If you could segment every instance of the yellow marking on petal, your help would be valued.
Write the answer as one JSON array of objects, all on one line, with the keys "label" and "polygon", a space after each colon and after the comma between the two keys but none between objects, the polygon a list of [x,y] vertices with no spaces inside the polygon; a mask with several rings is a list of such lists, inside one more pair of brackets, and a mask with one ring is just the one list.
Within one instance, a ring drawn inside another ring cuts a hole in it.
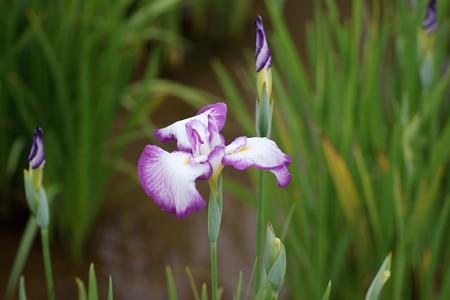
[{"label": "yellow marking on petal", "polygon": [[250,147],[244,146],[244,147],[235,152],[236,153],[243,152],[247,151],[251,149]]},{"label": "yellow marking on petal", "polygon": [[189,164],[189,159],[186,159],[183,164],[183,166],[185,166]]}]

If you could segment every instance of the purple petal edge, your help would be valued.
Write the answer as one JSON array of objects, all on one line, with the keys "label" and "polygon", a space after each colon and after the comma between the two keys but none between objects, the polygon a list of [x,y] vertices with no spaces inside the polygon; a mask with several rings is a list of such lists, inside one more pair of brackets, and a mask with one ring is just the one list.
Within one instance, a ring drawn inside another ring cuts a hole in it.
[{"label": "purple petal edge", "polygon": [[37,168],[45,162],[45,158],[43,140],[43,131],[41,127],[37,126],[36,126],[34,134],[32,147],[30,153],[28,157],[29,162],[32,169],[36,169]]},{"label": "purple petal edge", "polygon": [[432,34],[438,27],[437,21],[436,6],[436,0],[430,0],[428,3],[425,16],[422,23],[422,27],[427,33],[428,34]]},{"label": "purple petal edge", "polygon": [[266,36],[263,24],[262,19],[258,14],[255,21],[256,31],[256,48],[255,52],[256,64],[256,72],[258,72],[265,67],[270,68],[271,66],[271,57],[270,50],[267,43]]},{"label": "purple petal edge", "polygon": [[205,106],[198,111],[197,115],[199,115],[209,110],[210,110],[210,114],[215,122],[218,128],[218,132],[222,130],[225,124],[227,112],[227,105],[223,102],[218,102],[214,104],[210,104]]},{"label": "purple petal edge", "polygon": [[[206,205],[205,201],[195,188],[195,182],[194,185],[194,189],[190,191],[187,191],[191,193],[189,204],[181,211],[177,211],[176,199],[170,199],[160,198],[161,194],[158,195],[158,182],[156,182],[152,179],[148,178],[149,166],[150,165],[158,164],[162,155],[169,155],[169,153],[159,147],[152,145],[147,145],[144,149],[139,159],[137,166],[138,177],[142,187],[147,195],[165,212],[175,214],[178,219],[184,218],[193,212],[201,210]],[[208,174],[210,175],[212,171],[210,167]],[[175,151],[174,153],[180,153],[183,151]],[[170,188],[169,186],[164,188]]]}]

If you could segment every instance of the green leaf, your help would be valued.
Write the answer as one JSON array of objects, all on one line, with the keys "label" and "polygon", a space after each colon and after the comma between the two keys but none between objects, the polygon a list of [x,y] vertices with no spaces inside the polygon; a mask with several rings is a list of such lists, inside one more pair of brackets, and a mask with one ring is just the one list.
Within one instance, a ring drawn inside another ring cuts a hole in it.
[{"label": "green leaf", "polygon": [[113,291],[112,278],[110,275],[109,279],[108,290],[108,300],[113,300]]},{"label": "green leaf", "polygon": [[331,282],[330,280],[327,286],[326,290],[322,299],[323,300],[328,300],[330,295],[331,287]]},{"label": "green leaf", "polygon": [[19,286],[19,300],[27,300],[26,292],[25,287],[25,281],[23,276],[20,277]]},{"label": "green leaf", "polygon": [[17,286],[17,282],[21,273],[23,269],[31,248],[35,239],[38,227],[33,216],[31,214],[29,217],[17,251],[16,250],[16,254],[11,272],[10,272],[7,286],[5,294],[5,299],[11,299]]},{"label": "green leaf", "polygon": [[234,300],[239,300],[241,297],[242,284],[242,280],[243,274],[241,270],[239,273],[239,277],[236,289],[236,291],[233,297]]},{"label": "green leaf", "polygon": [[186,266],[185,271],[186,271],[189,282],[190,285],[194,296],[194,299],[199,300],[200,300],[200,297],[197,290],[195,282],[189,267]]},{"label": "green leaf", "polygon": [[382,288],[391,275],[390,266],[391,268],[391,258],[392,254],[390,253],[389,253],[382,264],[378,272],[372,282],[367,292],[365,299],[368,300],[377,300],[381,291]]},{"label": "green leaf", "polygon": [[202,284],[201,295],[201,300],[208,300],[207,291],[207,287],[206,283],[204,283]]},{"label": "green leaf", "polygon": [[88,300],[98,300],[98,293],[97,282],[95,273],[94,264],[92,263],[90,264],[89,273],[89,281]]},{"label": "green leaf", "polygon": [[84,283],[83,282],[80,278],[76,277],[75,280],[77,285],[78,291],[78,300],[87,300],[87,295]]},{"label": "green leaf", "polygon": [[169,300],[177,300],[177,293],[175,283],[171,269],[169,266],[166,266],[166,277],[168,289],[169,296]]}]

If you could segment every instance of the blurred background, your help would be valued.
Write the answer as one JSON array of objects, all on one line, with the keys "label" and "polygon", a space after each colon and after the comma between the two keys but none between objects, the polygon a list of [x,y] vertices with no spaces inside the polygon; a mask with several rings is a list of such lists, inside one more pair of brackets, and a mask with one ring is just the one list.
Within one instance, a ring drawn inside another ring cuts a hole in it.
[{"label": "blurred background", "polygon": [[[52,256],[57,298],[76,299],[75,275],[86,280],[89,262],[95,263],[101,295],[105,298],[108,276],[112,275],[115,299],[167,299],[165,265],[172,266],[180,299],[194,299],[184,269],[189,265],[197,284],[209,281],[209,250],[206,209],[181,220],[164,213],[144,193],[137,179],[136,164],[144,146],[152,142],[172,152],[174,145],[162,145],[153,138],[153,130],[190,116],[204,105],[223,100],[229,108],[224,134],[228,142],[241,135],[254,136],[255,74],[254,69],[255,15],[262,15],[273,59],[274,139],[291,158],[292,183],[284,190],[277,188],[273,177],[267,176],[270,219],[286,246],[288,267],[282,299],[321,299],[329,280],[333,283],[331,299],[361,299],[387,253],[393,252],[392,274],[381,299],[450,299],[450,177],[449,170],[450,146],[449,41],[450,33],[448,1],[437,1],[438,29],[431,34],[421,27],[428,1],[369,1],[219,0],[121,0],[113,4],[106,0],[32,1],[1,1],[0,8],[0,231],[2,243],[0,259],[0,292],[4,292],[12,263],[29,214],[24,194],[22,170],[28,167],[27,157],[35,124],[43,127],[46,159],[44,181],[51,203]],[[218,253],[219,285],[224,287],[224,299],[231,298],[241,270],[246,289],[255,260],[256,227],[255,208],[257,174],[253,169],[242,173],[226,168],[224,176],[225,203]],[[23,270],[30,299],[46,299],[45,282],[40,244],[37,238]],[[207,183],[197,182],[204,198],[208,196]]]}]

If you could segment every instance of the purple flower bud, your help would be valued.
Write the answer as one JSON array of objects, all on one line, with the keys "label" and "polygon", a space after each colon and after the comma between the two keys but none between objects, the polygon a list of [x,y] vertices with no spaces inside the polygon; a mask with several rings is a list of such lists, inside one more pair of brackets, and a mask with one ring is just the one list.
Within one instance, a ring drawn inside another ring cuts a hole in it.
[{"label": "purple flower bud", "polygon": [[431,34],[436,30],[438,26],[437,22],[436,7],[436,1],[438,0],[430,0],[428,3],[425,16],[423,21],[422,24],[423,29],[428,33],[426,34]]},{"label": "purple flower bud", "polygon": [[256,60],[256,72],[258,72],[265,67],[268,70],[271,66],[271,57],[270,50],[267,43],[265,31],[263,25],[262,18],[258,15],[255,22],[256,28],[256,50],[255,54]]},{"label": "purple flower bud", "polygon": [[32,148],[28,157],[31,169],[35,169],[44,164],[45,163],[43,139],[43,132],[42,130],[38,125],[35,129]]}]

